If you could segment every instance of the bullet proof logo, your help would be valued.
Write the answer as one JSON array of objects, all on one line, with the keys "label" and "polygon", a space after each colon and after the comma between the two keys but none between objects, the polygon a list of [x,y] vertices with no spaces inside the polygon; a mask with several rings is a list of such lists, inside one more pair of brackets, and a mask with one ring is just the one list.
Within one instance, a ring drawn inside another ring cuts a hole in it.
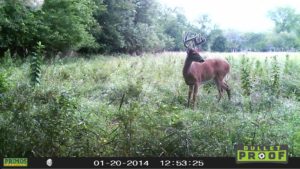
[{"label": "bullet proof logo", "polygon": [[239,163],[255,163],[259,162],[270,163],[287,163],[288,161],[288,147],[287,145],[269,146],[253,146],[237,145],[236,148],[237,151],[236,156],[236,162]]}]

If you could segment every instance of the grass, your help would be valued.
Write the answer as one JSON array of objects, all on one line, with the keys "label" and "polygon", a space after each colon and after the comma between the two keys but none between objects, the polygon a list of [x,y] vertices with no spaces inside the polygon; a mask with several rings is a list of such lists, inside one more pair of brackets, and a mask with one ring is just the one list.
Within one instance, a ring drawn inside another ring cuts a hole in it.
[{"label": "grass", "polygon": [[[230,102],[225,96],[218,104],[217,99],[217,91],[214,85],[210,83],[203,85],[200,90],[196,110],[186,108],[188,87],[184,82],[182,75],[182,69],[186,53],[163,53],[161,54],[148,54],[138,57],[132,57],[124,55],[110,56],[93,56],[88,59],[82,58],[68,58],[52,60],[42,65],[41,84],[34,88],[30,87],[29,66],[27,62],[17,66],[4,66],[0,69],[5,75],[0,82],[5,85],[9,84],[8,91],[0,93],[0,129],[1,133],[0,140],[0,154],[7,156],[55,156],[62,157],[77,156],[81,157],[92,156],[205,156],[213,157],[220,156],[235,156],[233,146],[240,143],[247,144],[285,144],[289,145],[290,156],[300,156],[299,128],[300,124],[300,78],[298,74],[300,70],[300,59],[298,53],[289,53],[287,58],[285,53],[250,53],[244,54],[204,53],[205,56],[215,56],[227,58],[231,66],[231,71],[228,83],[232,90],[232,98]],[[248,75],[241,77],[242,69],[241,61],[243,57],[248,59],[249,68],[245,71]],[[245,87],[241,83],[246,80],[250,81],[249,95],[244,94]],[[274,84],[275,73],[278,77],[279,87]],[[276,55],[277,62],[272,58]]]}]

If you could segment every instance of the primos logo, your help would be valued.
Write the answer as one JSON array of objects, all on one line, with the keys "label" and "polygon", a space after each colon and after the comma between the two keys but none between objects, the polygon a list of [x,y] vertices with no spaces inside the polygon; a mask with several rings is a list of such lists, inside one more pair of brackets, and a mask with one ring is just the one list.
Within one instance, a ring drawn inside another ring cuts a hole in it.
[{"label": "primos logo", "polygon": [[4,158],[3,161],[3,166],[6,167],[27,167],[28,165],[28,159],[26,158]]},{"label": "primos logo", "polygon": [[237,153],[236,160],[237,163],[254,163],[258,162],[273,163],[287,163],[288,161],[288,146],[286,145],[272,146],[249,146],[240,145],[236,146]]}]

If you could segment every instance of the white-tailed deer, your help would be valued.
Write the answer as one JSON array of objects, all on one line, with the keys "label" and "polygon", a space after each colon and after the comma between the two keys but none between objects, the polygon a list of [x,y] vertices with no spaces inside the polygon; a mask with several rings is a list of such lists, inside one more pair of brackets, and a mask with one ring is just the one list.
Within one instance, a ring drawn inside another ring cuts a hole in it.
[{"label": "white-tailed deer", "polygon": [[[184,64],[183,71],[183,76],[186,83],[189,87],[188,98],[188,108],[190,104],[191,96],[193,94],[193,108],[195,108],[197,95],[199,86],[205,81],[214,80],[217,87],[219,93],[219,97],[218,102],[223,95],[223,90],[226,90],[230,101],[230,91],[229,86],[225,83],[224,78],[229,72],[230,68],[229,63],[225,60],[216,58],[212,59],[208,59],[204,60],[199,53],[194,47],[203,43],[207,40],[206,39],[198,35],[188,38],[188,32],[183,39],[184,46],[187,48],[187,56]],[[189,47],[187,43],[192,42],[193,48]]]}]

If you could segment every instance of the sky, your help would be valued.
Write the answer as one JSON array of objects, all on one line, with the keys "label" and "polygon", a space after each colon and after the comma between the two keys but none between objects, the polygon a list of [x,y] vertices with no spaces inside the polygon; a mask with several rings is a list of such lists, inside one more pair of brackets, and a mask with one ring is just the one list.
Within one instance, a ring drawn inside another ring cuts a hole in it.
[{"label": "sky", "polygon": [[35,8],[39,8],[43,5],[44,1],[45,0],[24,0],[25,4],[26,4],[31,7]]},{"label": "sky", "polygon": [[275,27],[273,23],[267,16],[268,11],[282,6],[285,7],[287,6],[296,9],[296,11],[300,13],[300,0],[157,0],[162,4],[169,7],[173,8],[177,8],[182,11],[190,22],[195,21],[199,16],[204,14],[208,14],[211,19],[213,23],[217,24],[221,29],[232,29],[243,32],[263,32],[271,30]]}]

